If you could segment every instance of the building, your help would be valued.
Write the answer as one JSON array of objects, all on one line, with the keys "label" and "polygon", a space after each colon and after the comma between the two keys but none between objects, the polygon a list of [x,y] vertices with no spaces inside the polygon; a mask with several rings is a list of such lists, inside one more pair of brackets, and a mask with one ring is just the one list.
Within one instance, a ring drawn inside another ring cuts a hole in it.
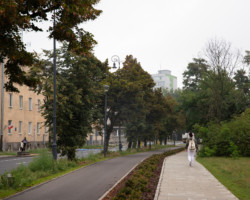
[{"label": "building", "polygon": [[31,90],[26,86],[16,86],[20,92],[18,93],[8,92],[4,89],[2,94],[2,63],[1,66],[1,76],[0,80],[1,90],[1,96],[0,101],[2,106],[1,107],[0,124],[3,148],[4,151],[16,151],[20,148],[20,143],[26,136],[27,142],[28,140],[27,148],[35,148],[44,147],[47,145],[49,137],[48,130],[44,125],[44,119],[41,114],[41,107],[44,98],[42,94],[37,94]]},{"label": "building", "polygon": [[171,76],[171,71],[169,70],[160,70],[159,69],[158,74],[153,74],[151,75],[155,83],[156,84],[154,88],[159,88],[171,90],[176,90],[177,88],[177,77],[172,75]]}]

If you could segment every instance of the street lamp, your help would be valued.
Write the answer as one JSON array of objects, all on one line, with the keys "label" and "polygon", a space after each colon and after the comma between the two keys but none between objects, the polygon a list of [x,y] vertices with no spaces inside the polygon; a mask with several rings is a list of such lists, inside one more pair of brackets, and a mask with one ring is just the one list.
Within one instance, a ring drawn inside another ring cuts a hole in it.
[{"label": "street lamp", "polygon": [[[54,160],[57,160],[57,152],[56,135],[56,44],[55,35],[53,38],[53,52],[54,56],[53,65],[53,97],[53,135],[52,152]],[[55,28],[55,10],[54,12],[54,17],[53,24],[53,28]]]},{"label": "street lamp", "polygon": [[0,147],[0,151],[3,151],[3,125],[4,109],[4,60],[3,58],[2,65],[2,76],[1,91],[1,132]]},{"label": "street lamp", "polygon": [[[111,57],[111,59],[113,63],[113,68],[116,69],[117,68],[116,65],[116,61],[119,65],[118,69],[120,70],[120,60],[119,56],[115,55]],[[121,135],[121,125],[119,120],[119,127],[118,131],[119,139],[119,151],[122,151]],[[120,81],[119,78],[119,76],[117,76],[119,81]]]},{"label": "street lamp", "polygon": [[106,149],[107,151],[106,144],[106,136],[107,132],[106,134],[107,120],[107,94],[109,87],[108,85],[104,85],[105,93],[105,108],[104,123],[104,157],[106,157]]}]

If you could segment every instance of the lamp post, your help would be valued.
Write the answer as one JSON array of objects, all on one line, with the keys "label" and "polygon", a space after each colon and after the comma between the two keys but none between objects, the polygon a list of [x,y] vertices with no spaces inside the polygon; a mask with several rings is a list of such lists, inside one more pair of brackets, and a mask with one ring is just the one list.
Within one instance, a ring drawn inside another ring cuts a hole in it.
[{"label": "lamp post", "polygon": [[[119,56],[115,55],[111,57],[111,59],[113,63],[113,68],[116,69],[117,68],[116,65],[116,61],[119,65],[118,69],[120,70],[120,60]],[[119,120],[118,136],[119,138],[119,151],[122,151],[121,135],[121,125]],[[119,81],[119,77],[118,75],[118,79]],[[119,111],[118,114],[120,114]]]},{"label": "lamp post", "polygon": [[105,111],[104,114],[105,112],[104,119],[104,157],[106,157],[106,149],[107,151],[106,144],[106,136],[107,132],[106,134],[107,120],[107,94],[109,87],[108,85],[104,85],[105,91],[105,108],[104,106]]},{"label": "lamp post", "polygon": [[[57,152],[56,135],[56,44],[55,35],[53,38],[53,52],[54,56],[53,65],[53,97],[53,135],[52,152],[54,160],[57,160]],[[54,15],[53,26],[55,29],[55,12],[54,10]]]},{"label": "lamp post", "polygon": [[1,91],[1,132],[0,147],[0,151],[3,151],[3,125],[4,109],[4,61],[3,59],[2,66],[2,76]]}]

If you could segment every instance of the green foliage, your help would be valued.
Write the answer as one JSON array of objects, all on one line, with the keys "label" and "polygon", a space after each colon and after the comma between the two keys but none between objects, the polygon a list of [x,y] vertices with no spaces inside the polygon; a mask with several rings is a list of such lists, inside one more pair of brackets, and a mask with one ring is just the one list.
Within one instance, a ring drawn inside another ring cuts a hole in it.
[{"label": "green foliage", "polygon": [[229,156],[233,157],[244,156],[250,156],[250,125],[249,127],[250,121],[250,109],[246,109],[246,111],[239,116],[228,122],[224,122],[219,124],[215,123],[209,123],[207,127],[200,127],[196,126],[196,130],[203,140],[203,148],[200,152],[200,156],[214,156],[212,155],[221,156]]},{"label": "green foliage", "polygon": [[51,154],[49,154],[45,152],[43,152],[40,156],[36,157],[30,162],[28,166],[23,165],[19,165],[17,169],[12,170],[10,173],[13,178],[9,181],[7,172],[1,175],[0,184],[0,189],[20,189],[28,187],[32,185],[32,183],[38,179],[49,176],[49,175],[58,173],[77,166],[77,162],[68,161],[64,159],[59,159],[58,161],[54,161]]},{"label": "green foliage", "polygon": [[49,153],[43,152],[43,153],[39,155],[41,156],[35,157],[33,159],[33,163],[32,161],[29,165],[29,169],[33,172],[38,171],[42,171],[47,172],[54,168],[54,163],[51,153]]},{"label": "green foliage", "polygon": [[217,123],[228,120],[231,120],[235,114],[241,114],[250,104],[250,98],[249,94],[250,86],[249,77],[244,70],[238,70],[233,74],[233,69],[240,64],[238,59],[240,55],[236,54],[232,49],[229,43],[228,43],[223,40],[214,39],[209,42],[204,52],[204,56],[206,60],[204,58],[198,59],[194,58],[194,62],[189,63],[186,70],[183,74],[183,85],[184,83],[183,91],[179,93],[177,101],[180,103],[180,109],[182,109],[186,117],[187,126],[187,130],[191,130],[196,123],[202,126],[206,126],[209,122],[213,121]]},{"label": "green foliage", "polygon": [[203,147],[205,148],[200,151],[199,152],[199,156],[204,157],[210,157],[215,155],[216,151],[216,146],[212,149],[208,147]]},{"label": "green foliage", "polygon": [[50,20],[51,13],[54,13],[56,22],[54,28],[52,22],[46,31],[50,33],[49,37],[54,38],[60,42],[67,41],[68,43],[68,50],[74,51],[78,54],[88,54],[96,43],[93,38],[93,35],[83,29],[79,28],[79,24],[89,20],[94,20],[100,15],[101,11],[94,8],[94,7],[100,0],[77,0],[72,2],[67,0],[57,1],[44,1],[38,0],[26,1],[12,0],[10,1],[1,1],[0,5],[1,7],[0,17],[1,21],[0,26],[0,62],[7,58],[7,62],[5,66],[5,73],[8,77],[8,81],[5,85],[7,90],[18,91],[16,87],[12,84],[17,83],[21,85],[25,84],[32,87],[36,86],[38,80],[31,75],[24,67],[30,67],[36,63],[37,63],[36,54],[27,52],[26,47],[21,38],[22,31],[43,31],[41,27],[38,26],[36,22],[42,22]]},{"label": "green foliage", "polygon": [[[88,133],[92,132],[92,126],[98,119],[102,117],[103,109],[99,107],[102,103],[104,90],[102,81],[105,77],[105,74],[108,70],[107,63],[102,63],[92,55],[86,56],[77,56],[75,53],[67,51],[68,46],[65,42],[63,46],[58,52],[57,77],[57,88],[56,92],[57,108],[57,123],[56,121],[57,141],[58,149],[71,160],[75,159],[75,149],[82,146],[85,142]],[[50,71],[53,65],[50,61],[52,54],[51,52],[45,52],[46,54],[47,60],[43,60],[40,67],[46,69],[41,78],[43,79],[42,92],[45,97],[45,101],[43,107],[43,113],[42,113],[46,120],[46,124],[50,129],[50,133],[52,133],[53,121],[53,96],[53,81]]]}]

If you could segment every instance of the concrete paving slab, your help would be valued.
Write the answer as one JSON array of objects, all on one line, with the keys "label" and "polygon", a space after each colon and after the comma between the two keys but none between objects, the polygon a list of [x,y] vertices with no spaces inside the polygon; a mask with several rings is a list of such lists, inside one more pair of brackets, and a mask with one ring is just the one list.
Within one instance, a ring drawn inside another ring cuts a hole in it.
[{"label": "concrete paving slab", "polygon": [[184,151],[179,153],[165,158],[155,197],[154,200],[237,200],[238,198],[234,196],[231,192],[214,177],[207,169],[197,162],[194,162],[194,166],[190,167],[187,157],[187,152]]}]

